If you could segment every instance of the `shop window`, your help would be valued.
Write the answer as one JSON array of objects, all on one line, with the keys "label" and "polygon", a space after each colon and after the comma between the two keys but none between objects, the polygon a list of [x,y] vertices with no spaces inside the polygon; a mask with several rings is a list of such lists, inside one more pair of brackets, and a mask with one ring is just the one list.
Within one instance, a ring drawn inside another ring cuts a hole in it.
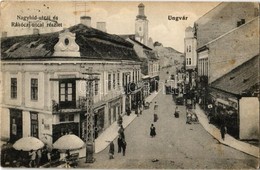
[{"label": "shop window", "polygon": [[38,114],[35,112],[30,112],[31,120],[31,136],[38,138]]},{"label": "shop window", "polygon": [[17,97],[17,78],[11,78],[11,97],[12,99],[16,99]]},{"label": "shop window", "polygon": [[31,100],[38,100],[38,79],[31,79]]}]

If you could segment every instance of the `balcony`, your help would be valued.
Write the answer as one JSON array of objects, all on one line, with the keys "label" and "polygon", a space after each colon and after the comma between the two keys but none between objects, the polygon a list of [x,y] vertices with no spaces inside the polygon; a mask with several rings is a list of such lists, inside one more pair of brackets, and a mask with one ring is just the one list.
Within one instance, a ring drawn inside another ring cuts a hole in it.
[{"label": "balcony", "polygon": [[82,111],[86,110],[86,97],[79,97],[79,99],[73,102],[75,104],[68,106],[63,107],[65,106],[63,105],[57,101],[56,100],[52,100],[52,111],[55,115],[56,114],[64,112],[75,112]]}]

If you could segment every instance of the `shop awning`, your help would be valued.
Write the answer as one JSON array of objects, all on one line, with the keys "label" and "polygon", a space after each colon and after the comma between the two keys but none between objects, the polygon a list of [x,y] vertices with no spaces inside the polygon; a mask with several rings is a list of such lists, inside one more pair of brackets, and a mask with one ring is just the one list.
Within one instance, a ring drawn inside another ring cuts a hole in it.
[{"label": "shop awning", "polygon": [[229,106],[229,102],[220,98],[217,98],[216,101],[225,105]]}]

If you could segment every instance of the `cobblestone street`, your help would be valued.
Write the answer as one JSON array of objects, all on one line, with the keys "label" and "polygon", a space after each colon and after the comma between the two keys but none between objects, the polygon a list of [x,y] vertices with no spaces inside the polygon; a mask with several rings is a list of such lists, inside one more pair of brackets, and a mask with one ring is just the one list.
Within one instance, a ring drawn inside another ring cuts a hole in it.
[{"label": "cobblestone street", "polygon": [[[255,168],[257,164],[257,159],[234,149],[220,144],[207,133],[200,124],[186,124],[185,107],[180,105],[180,112],[181,110],[180,118],[175,118],[173,114],[174,113],[175,105],[172,99],[171,95],[164,95],[161,91],[154,100],[150,109],[144,111],[143,114],[136,118],[125,130],[125,134],[127,143],[126,156],[122,156],[122,154],[117,153],[117,144],[116,140],[114,141],[115,145],[115,159],[111,160],[108,159],[108,148],[98,154],[95,155],[96,161],[92,164],[84,164],[85,159],[81,159],[79,167],[82,168],[149,168],[233,168]],[[153,120],[153,106],[155,100],[159,105],[159,120],[155,124],[157,134],[155,138],[151,138],[149,134],[150,132],[149,128]],[[158,159],[158,162],[152,162],[153,159]]]}]

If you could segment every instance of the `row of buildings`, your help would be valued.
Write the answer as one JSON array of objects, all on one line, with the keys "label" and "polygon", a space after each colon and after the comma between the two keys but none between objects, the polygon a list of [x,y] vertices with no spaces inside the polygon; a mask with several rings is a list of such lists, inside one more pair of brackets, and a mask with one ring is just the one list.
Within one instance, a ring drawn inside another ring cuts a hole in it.
[{"label": "row of buildings", "polygon": [[[146,44],[148,37],[148,21],[144,13],[144,5],[140,4],[138,7],[139,12],[136,21],[136,30],[140,30],[144,30],[142,34],[138,31],[134,36],[114,35],[106,33],[106,25],[103,21],[98,24],[98,29],[91,27],[91,17],[82,15],[80,23],[62,31],[42,34],[36,29],[33,34],[13,37],[1,37],[1,108],[1,140],[8,140],[12,143],[23,137],[32,136],[37,137],[45,143],[50,146],[61,136],[65,134],[71,133],[75,134],[85,140],[86,131],[85,126],[86,120],[85,111],[86,92],[89,85],[86,81],[86,74],[91,67],[97,79],[93,82],[94,106],[94,124],[99,134],[117,120],[119,116],[124,114],[128,108],[135,110],[148,95],[158,88],[153,81],[159,78],[159,66],[158,58],[155,52],[150,48]],[[144,86],[143,79],[150,84]]]},{"label": "row of buildings", "polygon": [[260,64],[259,55],[259,4],[251,2],[242,2],[236,3],[232,2],[223,2],[195,21],[194,26],[186,28],[185,33],[185,67],[190,77],[190,81],[196,81],[197,85],[197,92],[200,96],[201,102],[204,106],[211,105],[215,109],[215,113],[227,115],[227,117],[233,117],[226,123],[230,126],[228,128],[235,137],[242,139],[258,139],[259,135],[259,91],[260,87],[259,78],[259,68]]}]

